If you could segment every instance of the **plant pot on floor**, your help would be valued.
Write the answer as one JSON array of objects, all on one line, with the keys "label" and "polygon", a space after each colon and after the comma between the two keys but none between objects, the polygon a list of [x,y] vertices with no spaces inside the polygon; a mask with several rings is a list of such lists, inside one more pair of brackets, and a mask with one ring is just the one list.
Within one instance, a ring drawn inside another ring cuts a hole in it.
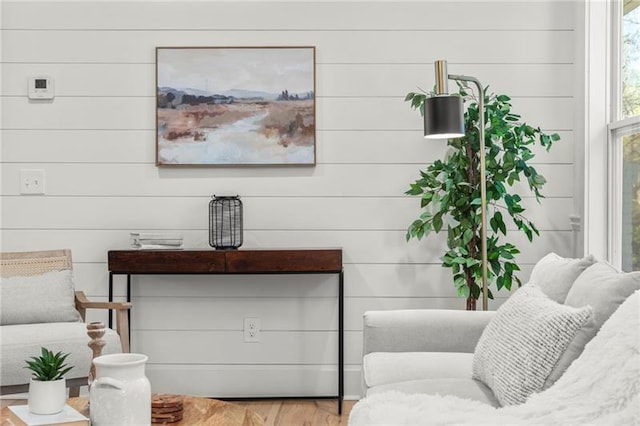
[{"label": "plant pot on floor", "polygon": [[59,379],[51,381],[42,381],[31,379],[29,384],[28,401],[29,411],[34,414],[45,415],[58,413],[62,411],[66,402],[66,381],[63,377]]}]

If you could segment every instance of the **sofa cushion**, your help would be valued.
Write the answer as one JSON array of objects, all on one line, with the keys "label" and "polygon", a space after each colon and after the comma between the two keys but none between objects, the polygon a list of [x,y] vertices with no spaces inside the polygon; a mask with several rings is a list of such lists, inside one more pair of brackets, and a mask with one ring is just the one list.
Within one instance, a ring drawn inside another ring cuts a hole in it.
[{"label": "sofa cushion", "polygon": [[450,395],[456,396],[460,398],[477,401],[495,407],[500,407],[500,405],[490,389],[480,381],[469,378],[464,379],[460,378],[443,378],[439,379],[423,379],[406,381],[381,385],[368,389],[367,396],[393,390],[409,394]]},{"label": "sofa cushion", "polygon": [[[0,362],[2,366],[0,370],[0,383],[4,386],[28,384],[32,373],[25,368],[27,359],[33,356],[40,356],[41,346],[56,352],[70,353],[66,363],[75,367],[64,377],[70,379],[74,378],[87,377],[92,359],[92,351],[87,345],[90,340],[87,334],[86,324],[81,322],[68,322],[66,323],[55,323],[12,325],[2,326],[1,330],[0,351]],[[121,345],[118,333],[108,328],[103,338],[107,344],[103,347],[102,354],[121,353]]]},{"label": "sofa cushion", "polygon": [[532,271],[530,278],[530,282],[536,285],[551,299],[559,303],[564,303],[567,295],[574,282],[582,272],[596,262],[592,254],[581,259],[564,258],[554,253],[549,253],[537,262]]},{"label": "sofa cushion", "polygon": [[365,383],[368,387],[417,379],[456,378],[470,379],[472,374],[473,353],[422,352],[375,352],[363,356],[363,372]]},{"label": "sofa cushion", "polygon": [[75,308],[74,284],[71,270],[61,270],[33,276],[18,276],[3,278],[0,287],[0,325],[25,324],[55,322],[63,322],[80,321],[81,317]]},{"label": "sofa cushion", "polygon": [[565,351],[547,380],[545,388],[556,382],[574,360],[579,357],[585,346],[596,334],[602,326],[613,313],[631,294],[640,289],[640,272],[622,273],[607,262],[601,261],[586,269],[576,280],[566,298],[565,304],[574,307],[592,306],[594,312],[593,319],[580,330]]},{"label": "sofa cushion", "polygon": [[473,378],[481,380],[492,390],[501,405],[513,405],[523,403],[532,393],[540,391],[555,364],[578,331],[592,315],[591,307],[574,308],[562,305],[549,299],[537,286],[533,285],[521,288],[498,309],[495,316],[485,329],[475,350],[473,364]]}]

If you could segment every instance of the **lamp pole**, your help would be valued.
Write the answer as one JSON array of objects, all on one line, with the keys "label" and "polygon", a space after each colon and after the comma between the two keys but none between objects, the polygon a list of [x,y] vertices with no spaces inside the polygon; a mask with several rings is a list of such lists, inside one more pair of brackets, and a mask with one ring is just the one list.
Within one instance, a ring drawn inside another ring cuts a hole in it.
[{"label": "lamp pole", "polygon": [[446,79],[470,82],[474,83],[478,89],[479,123],[479,146],[480,168],[480,185],[481,207],[481,255],[483,310],[488,310],[488,265],[486,227],[486,177],[485,142],[484,138],[485,132],[484,107],[484,90],[482,85],[478,79],[469,76],[448,74],[446,61],[439,60],[435,62],[436,84],[436,89],[437,95],[443,95],[447,93]]}]

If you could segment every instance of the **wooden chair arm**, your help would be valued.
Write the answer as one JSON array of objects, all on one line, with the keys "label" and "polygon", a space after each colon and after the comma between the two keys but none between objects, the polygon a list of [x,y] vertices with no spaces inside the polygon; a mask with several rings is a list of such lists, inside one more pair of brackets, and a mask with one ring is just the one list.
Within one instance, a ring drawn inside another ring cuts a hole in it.
[{"label": "wooden chair arm", "polygon": [[88,300],[84,292],[80,291],[75,291],[76,302],[76,306],[80,308],[87,309],[104,309],[123,310],[127,310],[131,308],[131,303],[125,302],[93,302]]},{"label": "wooden chair arm", "polygon": [[116,310],[116,331],[120,337],[123,353],[127,353],[130,352],[129,341],[129,313],[132,306],[131,303],[125,302],[92,302],[88,300],[83,291],[76,291],[75,294],[76,304],[76,308],[84,321],[86,318],[86,309],[101,309]]}]

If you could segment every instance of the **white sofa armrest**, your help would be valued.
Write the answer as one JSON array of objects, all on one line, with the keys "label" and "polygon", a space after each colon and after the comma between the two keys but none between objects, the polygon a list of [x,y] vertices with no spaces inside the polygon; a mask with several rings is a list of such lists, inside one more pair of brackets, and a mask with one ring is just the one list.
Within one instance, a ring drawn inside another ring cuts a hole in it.
[{"label": "white sofa armrest", "polygon": [[495,311],[430,310],[429,310],[394,310],[390,311],[367,311],[364,315],[364,336],[363,355],[374,352],[457,352],[472,353],[485,327],[494,315]]}]

